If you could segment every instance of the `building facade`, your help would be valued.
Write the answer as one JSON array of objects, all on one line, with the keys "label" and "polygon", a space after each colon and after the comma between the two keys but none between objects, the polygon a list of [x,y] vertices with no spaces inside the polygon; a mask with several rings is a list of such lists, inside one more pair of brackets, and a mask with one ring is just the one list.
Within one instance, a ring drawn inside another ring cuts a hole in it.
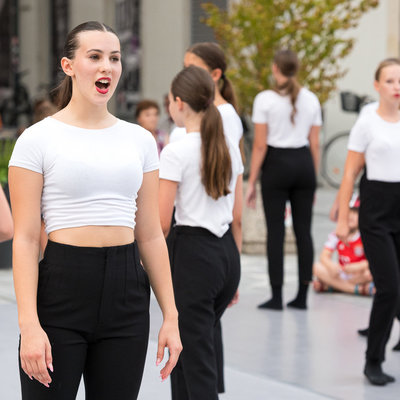
[{"label": "building facade", "polygon": [[[59,78],[59,62],[66,33],[73,27],[84,21],[91,20],[103,21],[116,29],[121,39],[124,71],[117,94],[112,105],[114,111],[122,118],[133,119],[134,104],[141,98],[151,98],[162,104],[163,95],[167,93],[172,77],[181,69],[185,50],[194,42],[213,39],[212,32],[200,22],[202,0],[0,0],[0,97],[6,87],[16,84],[13,78],[16,68],[24,73],[20,78],[29,91],[32,99],[54,86]],[[360,25],[353,33],[356,43],[353,51],[342,63],[349,70],[345,77],[338,82],[338,89],[374,96],[372,82],[374,70],[380,60],[389,56],[400,56],[400,2],[396,0],[385,0],[375,9],[363,16]],[[344,113],[340,107],[339,94],[325,104],[325,126],[324,133],[326,137],[338,131],[348,129],[353,123],[356,116]],[[213,0],[221,8],[229,7],[229,0]]]}]

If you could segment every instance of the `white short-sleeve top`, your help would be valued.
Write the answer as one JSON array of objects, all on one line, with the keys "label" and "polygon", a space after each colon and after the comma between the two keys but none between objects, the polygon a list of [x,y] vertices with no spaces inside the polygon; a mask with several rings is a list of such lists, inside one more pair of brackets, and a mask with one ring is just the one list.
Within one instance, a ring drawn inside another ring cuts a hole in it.
[{"label": "white short-sleeve top", "polygon": [[[238,145],[243,135],[243,125],[239,116],[233,106],[229,103],[225,103],[218,106],[217,109],[219,110],[222,120],[224,133],[225,137],[229,140],[234,144]],[[186,129],[181,127],[175,127],[170,135],[169,142],[172,143],[181,139],[186,135]]]},{"label": "white short-sleeve top", "polygon": [[283,148],[298,148],[309,145],[308,137],[312,126],[322,126],[321,106],[315,94],[303,87],[300,90],[296,100],[296,112],[293,125],[290,119],[293,107],[289,96],[282,96],[271,90],[261,91],[255,98],[253,107],[252,122],[258,124],[268,124],[267,144],[274,147]]},{"label": "white short-sleeve top", "polygon": [[232,215],[235,197],[235,189],[238,176],[243,173],[243,165],[240,153],[238,147],[227,140],[231,158],[232,170],[232,176],[229,188],[231,193],[216,200],[212,199],[206,192],[204,186],[201,181],[201,137],[199,132],[187,133],[184,138],[176,142],[168,144],[161,152],[160,163],[160,179],[164,179],[172,181],[178,182],[178,186],[175,201],[176,210],[175,213],[176,224],[186,226],[201,227],[206,229],[221,238],[229,228],[229,224],[234,220]]},{"label": "white short-sleeve top", "polygon": [[364,153],[368,179],[389,182],[400,182],[400,121],[395,123],[385,121],[376,112],[367,112],[360,115],[351,131],[348,145],[348,149],[355,152]]},{"label": "white short-sleeve top", "polygon": [[41,203],[41,209],[47,233],[60,229],[90,225],[123,226],[134,228],[135,224],[136,203],[137,193],[141,186],[144,173],[158,169],[159,163],[156,143],[151,133],[137,125],[119,120],[111,127],[103,129],[86,129],[73,126],[49,117],[25,130],[16,143],[9,165],[28,169],[43,175],[43,187]]}]

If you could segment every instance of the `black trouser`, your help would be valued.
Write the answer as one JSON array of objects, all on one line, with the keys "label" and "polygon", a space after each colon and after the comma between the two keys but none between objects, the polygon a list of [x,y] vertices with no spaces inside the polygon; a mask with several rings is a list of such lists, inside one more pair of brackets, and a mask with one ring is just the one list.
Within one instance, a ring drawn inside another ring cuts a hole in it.
[{"label": "black trouser", "polygon": [[360,208],[359,225],[364,248],[374,282],[376,290],[371,311],[366,355],[367,361],[378,362],[385,361],[385,347],[389,337],[394,317],[399,310],[400,290],[400,183],[392,183],[366,180],[364,176],[361,182],[360,191]]},{"label": "black trouser", "polygon": [[298,258],[299,282],[308,283],[312,277],[313,253],[313,245],[311,233],[312,209],[316,184],[315,171],[311,154],[308,147],[292,149],[284,149],[268,146],[267,154],[262,167],[261,185],[264,209],[267,227],[267,252],[269,277],[271,286],[283,286],[283,254],[285,231],[284,223],[286,202],[290,201],[292,213],[293,227],[296,239]]},{"label": "black trouser", "polygon": [[148,278],[140,263],[134,244],[101,248],[69,246],[49,241],[39,268],[38,297],[37,306],[40,323],[47,334],[51,343],[54,371],[49,389],[35,380],[31,381],[20,367],[22,400],[75,400],[82,374],[85,380],[86,400],[132,400],[137,398],[142,376],[147,348],[149,329],[149,298],[150,292]]},{"label": "black trouser", "polygon": [[171,374],[172,394],[172,400],[218,400],[218,375],[214,341],[215,337],[215,328],[223,313],[233,297],[237,289],[240,277],[240,257],[230,229],[221,239],[202,228],[177,226],[175,230],[176,234],[173,253],[173,262],[172,273],[176,303],[179,314],[179,325],[183,349],[177,365]]}]

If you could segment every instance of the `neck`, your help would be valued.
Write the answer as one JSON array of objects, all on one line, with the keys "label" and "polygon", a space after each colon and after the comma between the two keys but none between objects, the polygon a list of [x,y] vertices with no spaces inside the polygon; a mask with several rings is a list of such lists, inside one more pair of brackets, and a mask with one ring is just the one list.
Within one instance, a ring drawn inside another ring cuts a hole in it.
[{"label": "neck", "polygon": [[285,84],[288,80],[289,79],[278,71],[274,74],[275,81],[279,87]]},{"label": "neck", "polygon": [[92,129],[102,129],[110,126],[115,122],[116,118],[111,114],[109,112],[107,108],[107,104],[96,105],[86,102],[79,101],[75,98],[72,98],[69,104],[55,115],[56,118],[75,126]]},{"label": "neck", "polygon": [[220,105],[228,103],[224,97],[221,94],[217,84],[215,86],[215,91],[214,104],[217,108]]},{"label": "neck", "polygon": [[382,98],[381,97],[379,104],[379,106],[377,110],[378,115],[379,115],[384,119],[393,122],[397,122],[400,118],[399,104],[398,101],[394,102],[395,101],[388,101]]},{"label": "neck", "polygon": [[201,125],[201,121],[204,114],[204,112],[196,113],[195,114],[194,112],[187,115],[184,123],[186,130],[187,133],[194,132],[200,132]]}]

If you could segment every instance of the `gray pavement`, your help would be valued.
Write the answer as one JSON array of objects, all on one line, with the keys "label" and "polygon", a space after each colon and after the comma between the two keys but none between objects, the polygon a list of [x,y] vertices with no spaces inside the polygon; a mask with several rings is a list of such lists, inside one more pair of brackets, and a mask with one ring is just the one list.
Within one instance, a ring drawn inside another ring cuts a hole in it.
[{"label": "gray pavement", "polygon": [[[395,322],[387,353],[387,360],[384,365],[385,369],[396,377],[396,382],[384,387],[374,387],[368,384],[362,374],[365,346],[365,340],[357,336],[356,329],[366,326],[371,302],[370,298],[338,294],[320,294],[310,293],[308,312],[286,309],[282,312],[258,310],[255,306],[270,296],[267,283],[265,257],[261,255],[242,255],[242,277],[240,287],[240,303],[225,312],[223,322],[226,372],[226,393],[220,396],[221,400],[250,400],[279,399],[320,400],[324,399],[379,400],[397,399],[400,391],[400,353],[391,350],[399,337],[399,323]],[[20,400],[17,366],[17,339],[18,331],[15,300],[13,295],[11,270],[0,270],[0,400]],[[169,381],[161,383],[159,379],[159,369],[155,365],[157,331],[161,321],[161,315],[154,297],[151,299],[151,330],[148,356],[139,400],[170,399]],[[320,188],[317,194],[314,215],[314,235],[316,255],[321,248],[327,235],[335,227],[328,219],[329,208],[336,194],[331,190]],[[285,258],[285,283],[284,294],[286,302],[295,295],[297,286],[296,255],[289,254]],[[82,387],[77,399],[84,400]]]}]

